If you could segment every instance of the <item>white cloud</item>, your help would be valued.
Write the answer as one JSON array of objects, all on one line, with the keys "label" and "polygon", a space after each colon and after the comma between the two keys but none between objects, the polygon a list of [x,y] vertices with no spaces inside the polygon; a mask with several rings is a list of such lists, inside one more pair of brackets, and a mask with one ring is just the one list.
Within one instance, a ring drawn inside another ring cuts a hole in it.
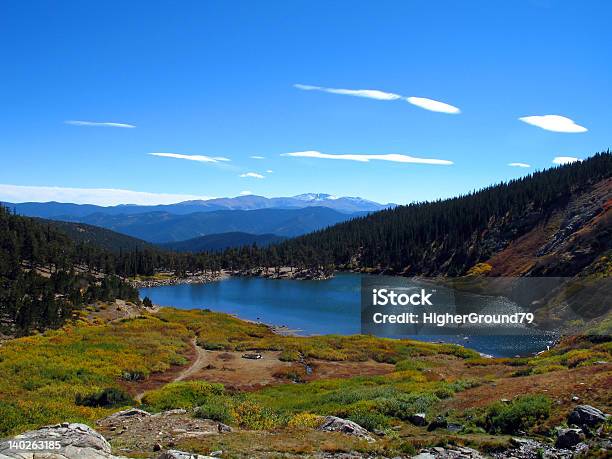
[{"label": "white cloud", "polygon": [[320,91],[335,94],[348,95],[352,96],[369,98],[379,100],[386,100],[386,101],[403,99],[412,104],[421,108],[432,111],[450,114],[457,114],[461,113],[459,108],[443,102],[431,99],[420,97],[405,97],[398,94],[372,89],[356,89],[358,90],[332,88],[298,84],[294,84],[295,88],[308,91]]},{"label": "white cloud", "polygon": [[431,99],[419,97],[407,97],[406,100],[410,103],[424,109],[431,111],[444,113],[451,114],[457,114],[461,113],[460,109],[452,105],[442,102]]},{"label": "white cloud", "polygon": [[250,156],[251,159],[262,160],[266,158],[262,156],[253,155],[255,156]]},{"label": "white cloud", "polygon": [[514,167],[525,168],[530,168],[531,166],[530,164],[519,162],[511,162],[513,163],[508,163],[508,166]]},{"label": "white cloud", "polygon": [[149,153],[149,155],[160,157],[165,157],[172,158],[181,159],[200,162],[207,162],[214,163],[230,161],[230,159],[223,157],[213,157],[202,155],[190,155],[171,153]]},{"label": "white cloud", "polygon": [[241,196],[245,196],[252,195],[253,193],[253,192],[248,190],[244,190],[239,193]]},{"label": "white cloud", "polygon": [[561,156],[557,156],[559,157],[555,157],[552,161],[553,164],[563,165],[564,164],[568,164],[580,161],[582,161],[583,160],[575,157]]},{"label": "white cloud", "polygon": [[263,179],[266,178],[262,175],[258,173],[252,172],[248,172],[240,175],[241,178],[250,178]]},{"label": "white cloud", "polygon": [[90,121],[72,120],[68,120],[64,122],[69,125],[80,126],[84,126],[105,127],[128,128],[134,128],[137,126],[130,124],[125,123],[107,122],[94,122]]},{"label": "white cloud", "polygon": [[123,204],[153,205],[158,204],[169,204],[189,200],[202,200],[213,199],[206,196],[186,194],[176,194],[144,192],[121,189],[93,188],[77,188],[46,186],[23,186],[4,184],[0,184],[0,200],[10,202],[47,202],[51,201],[81,204],[92,204],[104,206]]},{"label": "white cloud", "polygon": [[568,133],[580,133],[588,131],[588,129],[575,123],[572,119],[558,115],[536,115],[532,116],[520,117],[519,120],[531,125],[536,126],[549,131]]},{"label": "white cloud", "polygon": [[281,156],[300,157],[327,159],[346,160],[362,162],[368,162],[371,160],[378,160],[405,163],[432,164],[437,165],[452,165],[453,161],[439,159],[421,158],[400,154],[384,154],[380,155],[362,154],[327,154],[316,151],[305,151],[301,152],[296,152],[281,154]]},{"label": "white cloud", "polygon": [[379,100],[397,100],[402,98],[402,96],[397,94],[377,90],[367,89],[356,89],[358,90],[330,88],[299,84],[295,84],[294,87],[298,89],[309,91],[320,91],[334,94],[347,95],[374,99]]},{"label": "white cloud", "polygon": [[266,170],[266,173],[273,173],[274,171],[270,169]]}]

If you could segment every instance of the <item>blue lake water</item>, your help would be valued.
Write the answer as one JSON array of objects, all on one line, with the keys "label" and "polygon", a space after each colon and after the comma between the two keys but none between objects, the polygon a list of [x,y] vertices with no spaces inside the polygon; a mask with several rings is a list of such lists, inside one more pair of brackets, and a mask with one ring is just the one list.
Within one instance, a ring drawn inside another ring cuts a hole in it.
[{"label": "blue lake water", "polygon": [[[292,280],[276,280],[254,277],[232,277],[221,281],[203,284],[184,284],[140,289],[141,298],[148,296],[155,304],[186,309],[198,308],[234,314],[238,317],[276,325],[284,325],[305,335],[320,334],[359,334],[361,329],[360,306],[361,274],[341,273],[331,279],[320,281]],[[467,341],[464,336],[445,335],[441,336],[419,336],[414,338],[427,341],[453,342],[495,356],[529,355],[544,349],[550,342],[550,337],[532,336],[471,336]]]}]

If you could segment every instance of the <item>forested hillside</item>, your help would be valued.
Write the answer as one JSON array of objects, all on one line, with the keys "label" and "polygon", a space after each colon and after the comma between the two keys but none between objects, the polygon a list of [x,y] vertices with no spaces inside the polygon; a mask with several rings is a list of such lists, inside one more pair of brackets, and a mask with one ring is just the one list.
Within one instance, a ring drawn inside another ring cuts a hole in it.
[{"label": "forested hillside", "polygon": [[218,252],[233,247],[239,247],[256,245],[259,247],[269,246],[270,244],[282,242],[286,238],[272,234],[253,234],[241,232],[228,232],[226,233],[212,234],[182,241],[161,244],[157,244],[162,248],[178,252],[200,253],[203,252]]},{"label": "forested hillside", "polygon": [[[42,329],[61,325],[71,314],[74,309],[97,300],[109,301],[119,298],[138,302],[138,292],[122,279],[139,275],[152,275],[159,269],[176,271],[179,275],[188,270],[196,270],[215,265],[206,254],[197,257],[185,254],[178,255],[147,246],[140,250],[139,244],[124,250],[114,244],[124,240],[122,235],[109,235],[110,231],[86,228],[92,237],[83,238],[78,231],[70,237],[59,229],[58,224],[16,215],[0,205],[0,333],[25,333],[32,329]],[[109,244],[118,250],[113,252],[102,247]]]},{"label": "forested hillside", "polygon": [[[612,202],[612,156],[609,151],[597,154],[587,160],[534,173],[523,178],[492,186],[457,198],[407,205],[381,211],[263,249],[246,248],[226,252],[226,259],[247,269],[257,266],[284,266],[366,270],[406,275],[460,275],[504,252],[497,266],[482,264],[483,271],[501,275],[574,275],[611,249],[612,239],[609,209]],[[506,266],[509,259],[516,260],[518,266]]]},{"label": "forested hillside", "polygon": [[[112,300],[116,298],[138,301],[137,291],[117,277],[94,272],[82,263],[81,248],[67,236],[49,225],[45,225],[32,219],[20,217],[12,214],[4,208],[0,206],[0,331],[11,333],[24,333],[34,328],[42,329],[61,325],[71,314],[73,310],[84,304],[97,300]],[[99,250],[98,256],[105,255]]]},{"label": "forested hillside", "polygon": [[107,229],[87,224],[41,219],[41,223],[57,228],[61,232],[66,234],[75,242],[80,243],[91,244],[100,248],[117,253],[140,250],[150,249],[154,249],[153,245],[143,240],[112,231]]}]

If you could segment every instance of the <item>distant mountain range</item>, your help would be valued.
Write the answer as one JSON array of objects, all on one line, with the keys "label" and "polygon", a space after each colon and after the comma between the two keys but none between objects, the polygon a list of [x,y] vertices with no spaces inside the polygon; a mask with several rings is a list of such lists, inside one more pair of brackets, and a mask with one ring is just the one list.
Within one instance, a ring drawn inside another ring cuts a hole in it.
[{"label": "distant mountain range", "polygon": [[188,252],[193,253],[221,251],[228,248],[235,248],[254,245],[255,244],[259,247],[264,247],[285,240],[286,238],[272,234],[264,234],[258,235],[241,232],[230,232],[203,236],[183,241],[158,244],[161,248],[177,252]]},{"label": "distant mountain range", "polygon": [[130,215],[143,213],[162,212],[178,215],[183,215],[198,212],[208,212],[222,210],[254,210],[275,208],[280,209],[298,209],[310,207],[326,207],[343,213],[370,212],[396,206],[393,204],[381,204],[358,197],[335,197],[328,194],[310,193],[289,197],[268,198],[255,195],[240,196],[232,198],[218,198],[206,200],[198,200],[186,201],[174,204],[146,206],[126,204],[106,207],[88,204],[81,204],[50,202],[41,203],[37,202],[15,203],[5,202],[4,205],[23,215],[35,217],[57,219],[72,219],[76,217],[83,217],[96,213],[111,215]]},{"label": "distant mountain range", "polygon": [[76,222],[105,228],[153,243],[176,242],[214,234],[239,232],[251,235],[272,235],[284,237],[293,237],[321,229],[375,211],[394,206],[393,204],[382,204],[356,197],[336,197],[326,194],[313,193],[290,197],[268,198],[252,195],[207,200],[187,201],[175,204],[150,206],[130,205],[121,205],[106,207],[96,205],[50,202],[2,203],[22,215],[60,221]]}]

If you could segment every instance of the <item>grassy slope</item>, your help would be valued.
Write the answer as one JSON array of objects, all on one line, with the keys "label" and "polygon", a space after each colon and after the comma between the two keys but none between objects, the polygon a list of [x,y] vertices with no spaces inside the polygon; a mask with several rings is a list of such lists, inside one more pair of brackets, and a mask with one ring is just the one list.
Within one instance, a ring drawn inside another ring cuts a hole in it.
[{"label": "grassy slope", "polygon": [[[190,352],[189,340],[194,336],[205,346],[228,350],[273,349],[282,351],[282,358],[295,362],[296,372],[301,366],[297,360],[312,359],[361,361],[372,359],[395,364],[395,371],[387,375],[313,381],[306,384],[283,384],[248,393],[227,392],[221,385],[198,382],[171,383],[147,392],[142,402],[151,410],[202,407],[203,415],[245,428],[232,435],[183,446],[200,451],[208,451],[222,446],[226,449],[254,448],[311,449],[318,434],[311,430],[319,416],[332,414],[352,419],[371,429],[387,429],[388,436],[374,445],[358,444],[354,441],[328,436],[325,449],[363,448],[392,453],[410,450],[421,445],[449,441],[484,446],[507,441],[507,437],[494,437],[480,429],[491,426],[486,414],[500,397],[500,387],[521,387],[521,395],[536,390],[538,379],[551,374],[554,381],[563,381],[576,374],[595,386],[610,377],[609,366],[595,364],[601,360],[611,360],[612,347],[609,341],[597,343],[575,338],[541,356],[530,359],[482,359],[475,353],[457,346],[353,336],[283,337],[273,334],[264,326],[242,321],[228,315],[204,311],[188,311],[166,308],[155,314],[103,324],[83,321],[45,334],[3,342],[0,350],[0,435],[5,436],[50,423],[69,420],[90,423],[118,409],[82,407],[75,404],[76,394],[87,395],[108,387],[121,387],[135,393],[142,383],[125,381],[124,373],[141,374],[149,380],[185,364]],[[429,433],[406,422],[406,417],[415,412],[425,412],[432,416],[445,412],[468,427],[462,434],[450,434],[446,431]],[[609,410],[609,396],[593,387],[594,404]],[[551,419],[560,420],[567,406],[551,404]],[[529,427],[541,432],[549,428],[544,419],[537,419]],[[569,387],[554,396],[570,397]],[[264,436],[271,430],[275,432],[273,442]],[[473,419],[467,420],[463,414],[467,408]],[[529,401],[529,407],[541,402]]]}]

